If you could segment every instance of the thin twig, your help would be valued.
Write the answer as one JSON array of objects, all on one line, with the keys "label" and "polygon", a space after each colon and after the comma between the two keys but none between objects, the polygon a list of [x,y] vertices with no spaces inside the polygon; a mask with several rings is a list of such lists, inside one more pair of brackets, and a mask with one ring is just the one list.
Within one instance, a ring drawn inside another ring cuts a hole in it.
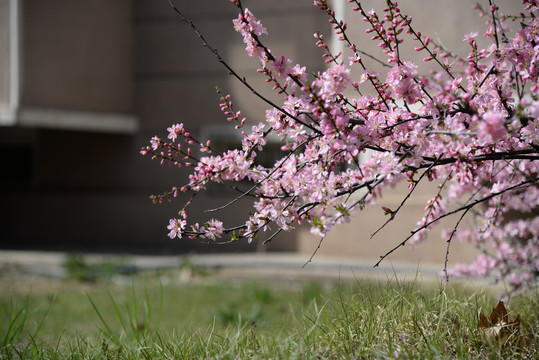
[{"label": "thin twig", "polygon": [[467,213],[470,209],[470,207],[463,212],[452,231],[447,241],[446,254],[445,253],[444,267],[443,271],[445,280],[449,282],[449,276],[447,271],[447,267],[449,258],[449,251],[451,242],[454,235],[456,233],[459,226],[461,222]]},{"label": "thin twig", "polygon": [[322,243],[325,238],[326,237],[322,237],[319,242],[317,247],[315,249],[313,253],[306,263],[302,266],[302,269],[306,267],[308,264],[312,262],[312,260],[317,252],[320,248]]},{"label": "thin twig", "polygon": [[[380,231],[391,221],[393,220],[399,211],[410,197],[416,188],[417,186],[425,176],[425,175],[429,173],[436,164],[436,161],[434,161],[429,168],[424,171],[419,178],[414,184],[413,188],[409,191],[398,207],[395,211],[392,211],[390,218],[384,222],[384,224],[377,229],[370,237],[371,239]],[[437,158],[439,159],[444,155],[442,154]]]},{"label": "thin twig", "polygon": [[304,122],[298,118],[292,115],[281,107],[280,107],[266,97],[262,95],[249,84],[245,78],[241,76],[231,67],[228,64],[220,55],[216,48],[212,47],[200,32],[193,22],[189,19],[181,12],[178,9],[175,5],[172,0],[168,0],[173,9],[182,19],[185,22],[189,25],[202,42],[204,47],[207,47],[214,55],[221,64],[226,67],[229,72],[229,74],[233,76],[238,80],[246,87],[256,96],[260,99],[281,112],[295,121],[304,126],[317,133],[321,134],[321,131],[317,129],[309,124]]},{"label": "thin twig", "polygon": [[502,194],[511,191],[530,186],[529,184],[532,184],[538,180],[538,178],[527,181],[525,181],[507,188],[498,192],[493,193],[481,199],[478,199],[471,203],[467,205],[459,207],[459,208],[441,215],[419,227],[412,231],[410,235],[405,239],[386,253],[387,254],[382,255],[378,261],[373,267],[378,267],[381,262],[392,253],[399,248],[403,246],[417,233],[425,229],[429,226],[438,221],[446,217],[462,211],[467,211],[473,207],[479,204],[489,200]]}]

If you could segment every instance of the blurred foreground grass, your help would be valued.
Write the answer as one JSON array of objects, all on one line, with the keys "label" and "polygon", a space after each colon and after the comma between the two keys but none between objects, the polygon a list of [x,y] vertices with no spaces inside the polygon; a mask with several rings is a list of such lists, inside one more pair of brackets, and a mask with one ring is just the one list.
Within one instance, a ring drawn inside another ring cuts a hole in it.
[{"label": "blurred foreground grass", "polygon": [[[520,331],[530,337],[530,342],[524,345],[509,341],[501,345],[490,333],[478,328],[478,313],[488,314],[498,301],[495,297],[484,292],[474,292],[454,285],[425,288],[413,281],[405,283],[390,280],[380,283],[357,280],[351,283],[324,284],[315,282],[278,283],[252,280],[241,282],[226,281],[196,268],[185,267],[172,270],[98,276],[88,278],[85,274],[65,280],[0,278],[0,359],[22,358],[75,359],[106,358],[132,359],[253,358],[401,358],[405,359],[442,358],[539,358],[539,308],[537,291],[510,299],[509,307],[511,320],[518,315],[522,320]],[[77,272],[82,270],[72,263]]]}]

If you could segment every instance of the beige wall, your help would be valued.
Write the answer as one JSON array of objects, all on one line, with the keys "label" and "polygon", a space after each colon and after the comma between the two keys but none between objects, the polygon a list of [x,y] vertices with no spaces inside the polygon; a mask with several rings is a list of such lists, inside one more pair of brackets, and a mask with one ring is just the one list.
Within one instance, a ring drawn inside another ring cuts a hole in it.
[{"label": "beige wall", "polygon": [[[395,188],[384,191],[377,204],[360,211],[356,211],[352,220],[348,223],[336,226],[326,237],[316,253],[320,255],[336,255],[351,256],[375,263],[383,255],[406,239],[415,228],[424,214],[424,208],[428,200],[438,192],[437,183],[430,183],[426,182],[417,188],[395,218],[373,237],[371,237],[389,218],[383,214],[382,205],[392,209],[397,209],[407,191],[407,184],[401,184]],[[448,228],[453,228],[458,219],[458,215],[442,221],[431,229],[426,241],[415,245],[412,250],[411,242],[393,252],[385,261],[402,262],[411,262],[415,264],[443,264],[447,248],[446,239],[441,237],[441,230]],[[468,262],[474,259],[479,253],[471,243],[462,243],[452,240],[449,256],[449,263]],[[307,255],[312,254],[318,245],[321,238],[312,235],[307,229],[301,229],[298,238],[298,251]],[[465,228],[471,226],[470,217],[461,224],[460,228]]]}]

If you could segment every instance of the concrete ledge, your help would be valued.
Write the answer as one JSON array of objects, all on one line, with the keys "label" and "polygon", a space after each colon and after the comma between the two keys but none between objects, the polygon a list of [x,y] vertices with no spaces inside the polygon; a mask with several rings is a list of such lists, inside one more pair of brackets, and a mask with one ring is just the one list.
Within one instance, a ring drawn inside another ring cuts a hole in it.
[{"label": "concrete ledge", "polygon": [[138,130],[138,121],[136,117],[132,115],[123,114],[73,111],[56,109],[24,108],[18,111],[15,123],[21,126],[69,130],[132,134]]},{"label": "concrete ledge", "polygon": [[0,108],[0,126],[12,126],[16,124],[16,110],[15,110],[11,108]]},{"label": "concrete ledge", "polygon": [[[95,254],[82,254],[88,263],[98,263],[104,261],[120,261],[135,271],[162,269],[180,269],[181,264],[186,263],[215,271],[217,276],[232,281],[239,281],[253,279],[274,282],[319,281],[353,281],[361,279],[379,281],[383,284],[389,281],[419,282],[425,284],[439,284],[442,278],[441,273],[444,264],[415,264],[408,262],[384,262],[377,268],[373,268],[374,262],[370,259],[346,257],[315,256],[313,260],[307,264],[310,256],[296,253],[227,253],[223,254],[209,254],[154,256]],[[0,268],[8,266],[14,267],[25,273],[57,278],[63,278],[66,274],[63,265],[70,254],[61,252],[15,251],[0,250]],[[479,286],[488,289],[496,289],[492,278],[467,278],[456,279],[456,283],[475,287]]]}]

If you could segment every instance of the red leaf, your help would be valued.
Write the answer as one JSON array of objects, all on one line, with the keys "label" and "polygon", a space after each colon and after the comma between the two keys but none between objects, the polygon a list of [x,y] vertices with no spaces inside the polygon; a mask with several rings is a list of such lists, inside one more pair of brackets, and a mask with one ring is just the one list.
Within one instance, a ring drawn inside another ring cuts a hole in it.
[{"label": "red leaf", "polygon": [[487,337],[492,339],[497,343],[505,346],[511,343],[515,344],[520,347],[529,345],[532,338],[531,334],[524,335],[520,334],[521,324],[518,315],[513,322],[509,322],[509,315],[502,300],[501,299],[488,317],[481,313],[479,315],[478,327],[483,329],[484,333]]}]

